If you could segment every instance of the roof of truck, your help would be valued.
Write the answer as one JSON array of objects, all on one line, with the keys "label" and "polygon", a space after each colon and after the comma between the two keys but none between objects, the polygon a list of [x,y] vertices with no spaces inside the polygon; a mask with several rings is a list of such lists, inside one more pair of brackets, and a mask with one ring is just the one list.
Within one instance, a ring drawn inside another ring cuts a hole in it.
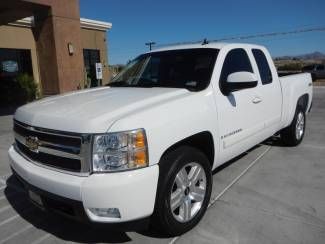
[{"label": "roof of truck", "polygon": [[215,42],[210,42],[207,44],[198,43],[190,44],[182,44],[166,46],[158,48],[153,49],[151,52],[156,52],[160,51],[173,50],[186,49],[205,48],[209,48],[220,49],[224,47],[224,46],[231,45],[243,48],[262,48],[262,46],[253,44],[241,43],[235,43]]}]

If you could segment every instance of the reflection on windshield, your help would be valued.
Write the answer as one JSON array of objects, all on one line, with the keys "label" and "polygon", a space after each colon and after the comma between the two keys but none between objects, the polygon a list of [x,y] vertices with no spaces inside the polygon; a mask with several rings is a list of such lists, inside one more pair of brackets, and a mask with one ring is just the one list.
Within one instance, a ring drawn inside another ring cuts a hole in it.
[{"label": "reflection on windshield", "polygon": [[149,53],[140,56],[127,65],[127,67],[112,80],[113,81],[107,85],[113,87],[156,87],[179,88],[184,88],[193,91],[199,91],[205,89],[209,84],[216,58],[218,53],[218,49],[202,48],[197,49],[172,50]]}]

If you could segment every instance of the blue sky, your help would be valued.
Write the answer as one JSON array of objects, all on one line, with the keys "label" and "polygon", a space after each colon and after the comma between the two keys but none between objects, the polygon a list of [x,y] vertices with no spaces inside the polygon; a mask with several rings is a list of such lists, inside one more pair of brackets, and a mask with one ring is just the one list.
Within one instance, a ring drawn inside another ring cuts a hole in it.
[{"label": "blue sky", "polygon": [[[80,11],[81,17],[111,22],[114,27],[108,32],[109,58],[110,64],[126,63],[130,59],[147,50],[144,43],[152,40],[158,44],[162,44],[186,41],[196,41],[204,38],[213,39],[262,33],[289,31],[294,29],[325,26],[325,0],[319,0],[236,0],[207,0],[203,1],[185,0],[165,0],[161,1],[139,0],[80,0]],[[317,32],[294,35],[252,39],[246,41],[267,46],[271,52],[272,56],[302,54],[315,51],[325,52],[325,32]]]}]

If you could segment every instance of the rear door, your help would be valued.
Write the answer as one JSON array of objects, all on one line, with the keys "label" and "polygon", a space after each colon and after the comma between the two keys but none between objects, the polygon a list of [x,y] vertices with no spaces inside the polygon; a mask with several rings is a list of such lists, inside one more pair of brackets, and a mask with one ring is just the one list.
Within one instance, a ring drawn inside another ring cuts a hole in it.
[{"label": "rear door", "polygon": [[264,121],[260,114],[264,111],[258,99],[260,99],[261,95],[259,90],[260,84],[253,88],[245,89],[232,92],[228,95],[225,91],[225,87],[227,87],[227,78],[229,74],[236,72],[244,71],[248,72],[255,73],[252,64],[251,57],[248,56],[249,49],[239,48],[229,50],[225,51],[224,49],[220,53],[218,62],[222,67],[220,71],[219,84],[219,90],[221,93],[216,96],[216,100],[218,112],[219,128],[221,140],[220,147],[220,157],[222,162],[226,161],[250,148],[260,141],[261,137],[260,135],[264,125]]},{"label": "rear door", "polygon": [[260,118],[264,121],[264,128],[263,132],[266,138],[267,137],[275,133],[279,128],[280,123],[281,119],[282,107],[282,98],[281,87],[275,71],[272,72],[271,67],[268,63],[273,62],[271,58],[267,53],[260,49],[252,49],[251,51],[253,55],[254,63],[253,65],[258,69],[258,73],[257,71],[260,86],[259,88],[260,100],[261,98],[260,106],[263,112],[259,114]]}]

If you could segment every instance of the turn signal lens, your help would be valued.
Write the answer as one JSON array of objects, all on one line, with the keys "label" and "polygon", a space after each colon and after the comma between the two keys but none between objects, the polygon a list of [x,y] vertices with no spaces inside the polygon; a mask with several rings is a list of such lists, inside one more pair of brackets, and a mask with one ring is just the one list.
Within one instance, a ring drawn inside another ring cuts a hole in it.
[{"label": "turn signal lens", "polygon": [[137,167],[142,167],[146,166],[147,160],[147,156],[145,151],[143,150],[135,152],[135,164],[139,166]]},{"label": "turn signal lens", "polygon": [[144,133],[142,132],[144,131],[138,131],[135,135],[135,146],[136,148],[140,148],[144,147],[146,142]]}]

